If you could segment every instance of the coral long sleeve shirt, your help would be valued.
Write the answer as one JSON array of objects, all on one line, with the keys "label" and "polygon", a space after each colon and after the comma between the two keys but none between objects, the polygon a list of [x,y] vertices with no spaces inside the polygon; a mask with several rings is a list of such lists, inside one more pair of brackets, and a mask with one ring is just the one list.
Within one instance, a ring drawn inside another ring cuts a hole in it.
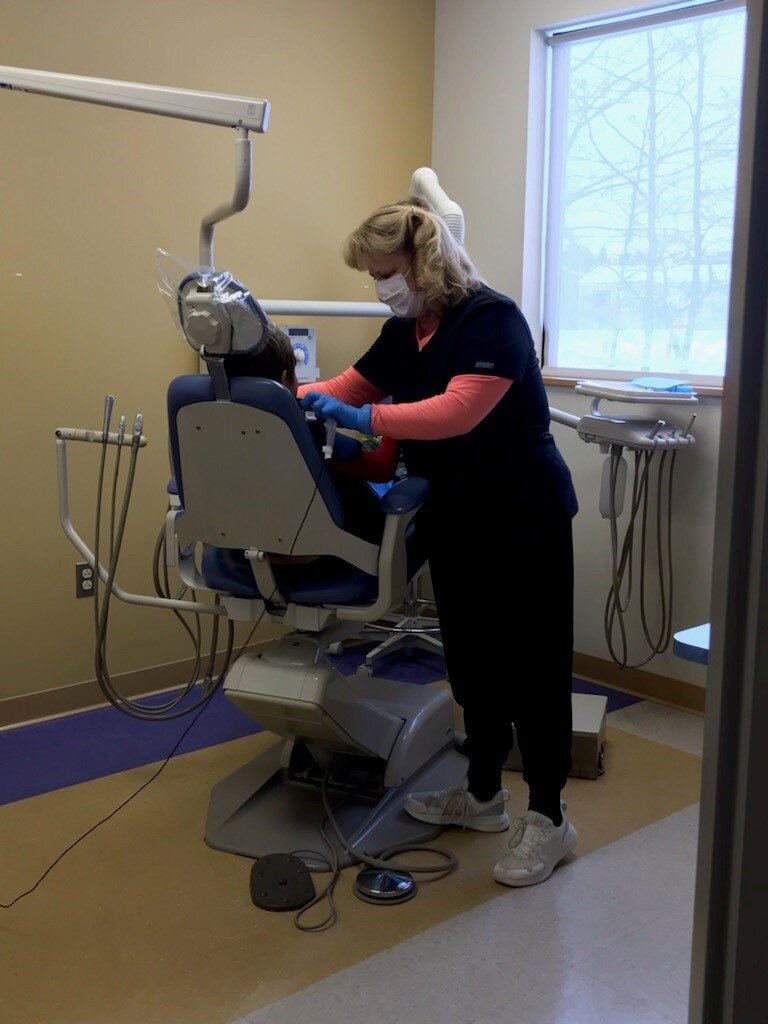
[{"label": "coral long sleeve shirt", "polygon": [[[299,398],[311,391],[330,395],[340,401],[356,407],[372,404],[372,427],[374,433],[390,438],[416,440],[434,440],[466,434],[481,422],[492,410],[512,385],[512,381],[506,378],[483,375],[465,374],[454,376],[444,393],[418,402],[399,404],[381,404],[387,395],[368,381],[355,368],[351,367],[338,376],[326,381],[302,385],[299,389]],[[429,342],[433,332],[417,338],[420,350]]]}]

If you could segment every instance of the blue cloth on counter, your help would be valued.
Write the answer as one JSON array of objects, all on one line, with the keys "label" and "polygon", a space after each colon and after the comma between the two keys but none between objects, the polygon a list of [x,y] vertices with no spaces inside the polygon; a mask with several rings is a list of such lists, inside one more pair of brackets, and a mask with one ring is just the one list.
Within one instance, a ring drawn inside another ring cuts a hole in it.
[{"label": "blue cloth on counter", "polygon": [[692,393],[694,389],[686,382],[671,378],[655,377],[640,377],[632,380],[628,383],[654,391],[661,391],[683,393]]}]

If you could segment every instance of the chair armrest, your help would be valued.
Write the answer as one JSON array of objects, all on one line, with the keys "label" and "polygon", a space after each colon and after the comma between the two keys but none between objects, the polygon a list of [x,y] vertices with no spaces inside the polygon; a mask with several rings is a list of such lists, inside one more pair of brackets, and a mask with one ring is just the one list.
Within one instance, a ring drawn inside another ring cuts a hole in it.
[{"label": "chair armrest", "polygon": [[381,510],[387,515],[401,515],[417,510],[427,498],[429,490],[429,485],[426,479],[414,477],[401,481],[387,491],[380,499]]},{"label": "chair armrest", "polygon": [[428,482],[421,478],[411,478],[398,483],[380,499],[382,509],[386,512],[386,516],[379,558],[379,589],[377,598],[373,605],[363,607],[336,606],[335,611],[339,619],[365,622],[374,621],[401,603],[407,593],[407,554],[405,541],[407,528],[428,494]]}]

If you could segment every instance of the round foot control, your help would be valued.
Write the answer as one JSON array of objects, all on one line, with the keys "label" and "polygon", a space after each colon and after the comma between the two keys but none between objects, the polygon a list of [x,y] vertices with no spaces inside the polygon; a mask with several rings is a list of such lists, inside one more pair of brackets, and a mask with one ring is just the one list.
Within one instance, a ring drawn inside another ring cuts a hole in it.
[{"label": "round foot control", "polygon": [[356,896],[364,902],[381,905],[392,905],[401,904],[410,900],[416,895],[418,888],[412,876],[406,872],[394,870],[383,870],[372,868],[365,868],[358,873],[355,883],[354,892]]}]

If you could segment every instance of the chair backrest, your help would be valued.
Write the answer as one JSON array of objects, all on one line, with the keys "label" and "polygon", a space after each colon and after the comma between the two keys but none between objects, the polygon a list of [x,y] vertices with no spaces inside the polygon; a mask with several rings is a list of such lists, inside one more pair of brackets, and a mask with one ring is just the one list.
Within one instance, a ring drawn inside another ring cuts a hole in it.
[{"label": "chair backrest", "polygon": [[248,377],[233,378],[230,382],[231,401],[216,401],[211,379],[206,375],[188,375],[173,380],[167,393],[171,460],[184,513],[177,521],[177,531],[182,548],[196,541],[222,548],[259,550],[281,555],[333,555],[377,576],[379,548],[345,531],[343,510],[336,488],[295,398],[284,386],[272,380]]}]

